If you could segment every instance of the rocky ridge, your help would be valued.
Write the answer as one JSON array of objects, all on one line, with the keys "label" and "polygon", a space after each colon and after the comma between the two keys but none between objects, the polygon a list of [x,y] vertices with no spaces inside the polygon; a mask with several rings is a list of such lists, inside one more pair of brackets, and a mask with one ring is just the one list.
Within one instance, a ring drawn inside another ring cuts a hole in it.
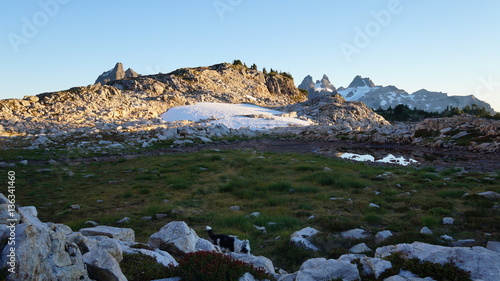
[{"label": "rocky ridge", "polygon": [[[12,207],[10,201],[0,193],[0,235],[2,239],[2,267],[13,268],[6,278],[10,281],[26,280],[93,280],[100,281],[117,280],[122,281],[127,280],[120,266],[124,253],[144,255],[152,257],[161,265],[179,266],[174,256],[201,251],[213,251],[220,252],[220,249],[207,240],[201,237],[183,221],[172,221],[168,223],[157,232],[151,235],[147,245],[136,243],[133,229],[104,226],[98,226],[80,229],[77,233],[66,225],[41,222],[37,217],[36,207]],[[232,253],[228,254],[232,259],[239,260],[263,269],[280,281],[327,280],[338,278],[345,280],[362,280],[360,276],[371,276],[378,278],[394,266],[385,258],[394,253],[405,259],[412,258],[439,264],[451,262],[461,269],[470,273],[473,280],[495,280],[500,274],[500,253],[496,242],[488,243],[488,249],[479,246],[471,247],[451,247],[439,246],[418,242],[410,244],[399,244],[380,247],[376,249],[374,258],[360,253],[372,250],[360,244],[350,249],[351,254],[342,255],[337,259],[316,258],[305,261],[297,272],[291,273],[275,268],[272,261],[266,257]],[[303,247],[315,235],[320,232],[311,228],[307,228],[292,234],[291,241],[298,247]],[[361,229],[354,229],[338,234],[353,241],[370,237],[369,233]],[[387,281],[400,280],[424,280],[407,271],[383,279]],[[390,231],[381,231],[374,236],[378,244],[393,235]],[[16,236],[16,244],[11,247],[7,245],[7,236]],[[9,227],[10,223],[7,219],[14,217],[17,221],[15,228]],[[239,280],[255,280],[248,272]],[[15,260],[9,261],[7,255],[15,251]],[[309,250],[316,251],[309,246]],[[414,279],[405,279],[409,276]]]},{"label": "rocky ridge", "polygon": [[[292,79],[278,74],[270,75],[238,65],[224,63],[206,67],[180,69],[168,74],[142,76],[111,81],[104,85],[98,84],[34,96],[27,96],[22,99],[9,99],[0,101],[0,136],[5,137],[4,147],[26,148],[30,149],[54,147],[69,150],[76,149],[97,152],[114,152],[125,149],[147,147],[159,141],[172,140],[176,146],[198,141],[207,142],[229,136],[255,137],[263,134],[292,135],[298,138],[331,141],[340,139],[379,144],[402,144],[490,153],[499,152],[499,121],[481,119],[470,116],[463,116],[425,121],[419,124],[389,123],[362,103],[346,101],[343,97],[332,92],[309,100],[294,85]],[[194,104],[198,102],[249,103],[284,111],[287,116],[313,121],[313,126],[280,128],[263,132],[253,131],[247,128],[231,129],[221,125],[214,126],[190,121],[165,122],[159,116],[173,106]],[[441,124],[439,128],[432,124]]]},{"label": "rocky ridge", "polygon": [[267,106],[280,106],[307,99],[294,85],[293,80],[280,75],[270,75],[240,66],[225,63],[206,67],[180,69],[168,74],[162,74],[109,81],[106,86],[98,84],[85,87],[78,87],[58,92],[40,94],[36,96],[28,96],[23,99],[9,99],[0,101],[0,134],[6,136],[43,134],[52,133],[61,134],[70,133],[76,130],[104,129],[108,127],[129,126],[140,123],[160,124],[159,115],[174,106],[204,102],[249,103]]}]

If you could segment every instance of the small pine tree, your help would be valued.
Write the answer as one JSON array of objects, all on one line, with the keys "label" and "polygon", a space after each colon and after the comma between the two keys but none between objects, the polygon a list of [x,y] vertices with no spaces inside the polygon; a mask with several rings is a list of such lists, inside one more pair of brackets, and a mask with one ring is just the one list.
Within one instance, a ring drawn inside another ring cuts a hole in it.
[{"label": "small pine tree", "polygon": [[265,67],[264,67],[262,72],[265,74],[267,74],[267,71]]},{"label": "small pine tree", "polygon": [[234,60],[233,63],[233,65],[238,66],[239,65],[243,65],[242,61],[240,60]]},{"label": "small pine tree", "polygon": [[251,66],[252,71],[253,70],[257,70],[257,66],[254,62]]}]

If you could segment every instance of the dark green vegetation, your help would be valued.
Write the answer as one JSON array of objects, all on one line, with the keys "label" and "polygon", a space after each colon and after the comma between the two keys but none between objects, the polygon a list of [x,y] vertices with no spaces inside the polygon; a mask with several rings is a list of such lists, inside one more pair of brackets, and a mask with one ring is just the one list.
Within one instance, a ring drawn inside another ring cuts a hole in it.
[{"label": "dark green vegetation", "polygon": [[394,108],[390,107],[387,109],[378,108],[375,112],[379,114],[389,121],[420,121],[427,118],[436,118],[449,117],[466,113],[479,117],[483,118],[494,119],[500,120],[500,113],[492,114],[488,112],[485,108],[479,108],[475,103],[471,106],[467,106],[461,109],[454,107],[447,107],[444,111],[440,112],[429,112],[415,108],[411,109],[406,105],[400,104]]},{"label": "dark green vegetation", "polygon": [[237,280],[248,271],[250,273],[259,280],[269,279],[274,280],[271,276],[261,269],[254,268],[252,265],[233,259],[228,256],[218,253],[203,251],[200,252],[190,253],[178,259],[179,265],[176,267],[172,266],[168,267],[158,264],[154,258],[139,254],[124,254],[124,258],[120,265],[124,274],[129,281],[146,281],[170,277],[181,277],[185,281],[230,281]]},{"label": "dark green vegetation", "polygon": [[[285,72],[272,69],[268,72],[265,67],[264,67],[262,71],[265,74],[271,75],[272,76],[277,75],[281,75],[290,79],[293,79],[293,77],[289,72]],[[234,60],[232,64],[233,64],[234,67],[243,67],[249,69],[246,64],[247,63],[244,63],[240,60],[236,59],[238,60]],[[255,70],[257,70],[257,66],[255,63],[251,65],[250,69]]]},{"label": "dark green vegetation", "polygon": [[[435,280],[452,281],[471,281],[470,273],[459,268],[453,263],[438,264],[420,260],[415,258],[411,259],[406,259],[396,254],[394,254],[384,259],[391,262],[393,267],[385,271],[377,278],[372,275],[361,276],[363,281],[380,281],[392,276],[399,274],[400,270],[406,270],[411,272],[422,278],[430,277]],[[358,265],[359,271],[363,273],[362,265],[358,260],[353,261]]]},{"label": "dark green vegetation", "polygon": [[205,251],[199,251],[201,252],[190,253],[180,259],[177,267],[170,266],[168,274],[173,277],[179,276],[185,281],[230,281],[237,280],[247,272],[251,273],[256,279],[261,280],[267,279],[270,280],[274,280],[274,278],[261,269],[256,269],[251,265],[238,260],[234,260],[224,254]]},{"label": "dark green vegetation", "polygon": [[[500,211],[494,207],[497,202],[475,195],[463,197],[466,192],[472,194],[490,190],[500,193],[499,174],[459,173],[460,169],[436,170],[431,167],[419,168],[409,167],[373,166],[311,155],[260,153],[252,151],[205,151],[195,153],[155,156],[109,162],[98,162],[89,164],[41,166],[31,165],[15,168],[18,203],[24,206],[33,205],[37,207],[41,220],[67,224],[76,231],[85,226],[84,221],[91,220],[107,225],[134,228],[138,242],[147,242],[148,237],[171,220],[183,220],[202,237],[207,238],[204,226],[211,225],[216,232],[238,235],[241,239],[250,239],[253,254],[271,258],[276,266],[294,272],[307,258],[318,257],[335,258],[347,252],[350,247],[360,242],[339,239],[334,233],[362,226],[372,233],[388,229],[398,234],[384,244],[419,241],[444,244],[437,238],[444,233],[458,239],[474,238],[483,246],[487,239],[500,240]],[[314,241],[322,251],[315,253],[289,245],[290,234],[307,226],[323,231]],[[422,226],[433,228],[434,236],[423,236],[418,233]],[[442,225],[442,218],[449,216],[455,219],[455,225]],[[129,224],[120,225],[115,222],[126,216],[132,218]],[[156,214],[168,214],[166,219],[155,219]],[[374,250],[373,238],[364,241]],[[74,211],[69,207],[75,203],[82,208]],[[230,206],[241,206],[239,211],[229,210]],[[375,203],[382,208],[370,208],[368,203]],[[256,229],[254,225],[266,228],[266,233]],[[151,221],[140,219],[146,216],[154,217]],[[248,216],[254,212],[260,212],[260,216]],[[333,170],[325,172],[325,166]]]}]

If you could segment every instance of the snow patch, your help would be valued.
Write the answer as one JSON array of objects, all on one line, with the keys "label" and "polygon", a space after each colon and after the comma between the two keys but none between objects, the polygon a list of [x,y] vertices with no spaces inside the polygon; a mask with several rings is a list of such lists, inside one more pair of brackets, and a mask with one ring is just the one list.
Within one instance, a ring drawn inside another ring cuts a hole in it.
[{"label": "snow patch", "polygon": [[261,130],[270,129],[278,127],[299,126],[307,126],[313,123],[296,118],[286,117],[279,116],[285,112],[281,112],[249,104],[235,104],[217,103],[201,102],[193,105],[179,106],[171,108],[166,112],[161,115],[162,119],[168,122],[171,122],[184,120],[198,122],[205,122],[208,124],[223,124],[229,128],[238,129],[244,127],[253,130]]},{"label": "snow patch", "polygon": [[410,158],[407,159],[402,156],[401,157],[397,157],[391,154],[386,155],[386,156],[381,159],[375,160],[375,157],[371,155],[367,154],[364,155],[352,153],[340,153],[336,156],[343,159],[347,159],[362,162],[376,162],[383,163],[396,164],[400,165],[405,166],[418,163],[419,162],[414,159]]}]

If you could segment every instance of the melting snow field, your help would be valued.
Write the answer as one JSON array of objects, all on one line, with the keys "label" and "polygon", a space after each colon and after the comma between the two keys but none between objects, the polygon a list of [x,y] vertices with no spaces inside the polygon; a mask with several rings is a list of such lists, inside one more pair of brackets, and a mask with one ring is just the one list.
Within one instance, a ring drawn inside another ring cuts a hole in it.
[{"label": "melting snow field", "polygon": [[339,153],[337,156],[344,159],[348,159],[357,161],[366,162],[364,161],[377,162],[395,164],[406,166],[410,164],[415,164],[419,162],[411,158],[407,159],[401,156],[402,157],[397,157],[391,154],[389,154],[383,158],[375,161],[375,157],[371,155],[367,154],[364,155],[351,153]]},{"label": "melting snow field", "polygon": [[311,122],[302,120],[297,118],[285,117],[279,116],[285,113],[249,104],[237,104],[215,103],[202,102],[192,105],[180,106],[171,108],[161,116],[163,120],[169,122],[185,120],[190,121],[205,121],[209,124],[223,124],[230,128],[238,129],[244,127],[254,130],[260,130],[269,129],[277,127],[298,126],[304,126],[311,125]]}]

